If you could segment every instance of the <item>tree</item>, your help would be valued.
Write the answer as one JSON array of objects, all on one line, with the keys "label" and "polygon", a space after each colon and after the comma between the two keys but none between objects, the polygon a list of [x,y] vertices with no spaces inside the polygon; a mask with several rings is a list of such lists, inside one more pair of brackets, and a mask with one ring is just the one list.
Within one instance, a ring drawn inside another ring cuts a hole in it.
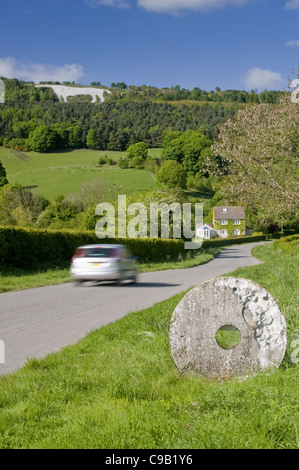
[{"label": "tree", "polygon": [[53,202],[50,203],[40,215],[37,221],[37,225],[40,227],[57,226],[63,226],[63,224],[67,224],[70,220],[75,218],[82,210],[82,206],[80,202],[75,201],[66,198],[62,195],[58,195]]},{"label": "tree", "polygon": [[21,225],[29,226],[34,224],[39,216],[45,209],[49,203],[49,201],[39,194],[34,194],[28,189],[16,183],[14,184],[8,184],[0,189],[0,215],[1,223],[7,225]]},{"label": "tree", "polygon": [[292,103],[289,96],[286,96],[279,105],[263,104],[255,104],[239,111],[235,119],[227,122],[221,129],[219,139],[213,146],[214,151],[228,161],[228,175],[224,180],[221,191],[224,197],[234,202],[246,205],[253,210],[258,210],[259,214],[277,221],[283,216],[286,221],[298,216],[298,183],[299,169],[298,162],[299,140],[298,130],[299,124],[299,104]]},{"label": "tree", "polygon": [[171,132],[165,131],[163,141],[162,147],[163,147],[162,153],[162,157],[166,160],[170,159],[175,160],[180,163],[184,156],[183,148],[183,143],[181,137],[181,132],[177,131]]},{"label": "tree", "polygon": [[203,161],[205,157],[205,150],[211,147],[211,140],[200,130],[189,130],[182,133],[177,131],[173,132],[166,132],[164,135],[162,155],[164,159],[171,159],[181,163],[186,171],[199,171],[203,165]]},{"label": "tree", "polygon": [[182,162],[183,167],[188,171],[193,171],[199,170],[202,166],[202,160],[204,159],[205,155],[204,151],[210,147],[212,142],[207,136],[203,134],[201,130],[197,131],[191,130],[185,132],[182,134],[183,144],[183,152],[184,156]]},{"label": "tree", "polygon": [[173,160],[169,160],[163,165],[157,173],[157,180],[162,184],[169,188],[177,188],[175,187],[185,188],[186,184],[187,175],[182,165],[177,162]]},{"label": "tree", "polygon": [[131,160],[135,157],[137,157],[141,162],[146,160],[146,159],[148,155],[148,150],[146,144],[143,142],[138,142],[136,143],[131,145],[127,150],[127,157]]},{"label": "tree", "polygon": [[82,147],[82,137],[83,131],[81,127],[77,125],[73,125],[75,126],[69,126],[68,131],[69,132],[68,139],[68,147],[73,148],[78,148]]},{"label": "tree", "polygon": [[29,135],[28,142],[30,149],[37,152],[47,152],[53,150],[57,147],[59,140],[58,135],[55,130],[53,130],[50,126],[46,125],[39,125],[35,130],[31,131]]},{"label": "tree", "polygon": [[8,181],[6,177],[6,171],[1,162],[0,160],[0,187],[5,185],[8,184]]},{"label": "tree", "polygon": [[97,134],[95,129],[91,128],[88,132],[86,142],[87,147],[93,149],[95,149],[97,145]]}]

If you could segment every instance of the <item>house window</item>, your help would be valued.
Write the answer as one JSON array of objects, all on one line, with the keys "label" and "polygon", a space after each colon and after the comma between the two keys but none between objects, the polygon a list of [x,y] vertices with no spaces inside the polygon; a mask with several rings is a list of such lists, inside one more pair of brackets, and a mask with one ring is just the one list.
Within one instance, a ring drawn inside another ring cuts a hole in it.
[{"label": "house window", "polygon": [[233,235],[240,235],[240,230],[238,229],[234,229],[233,231]]},{"label": "house window", "polygon": [[240,219],[234,219],[233,222],[234,225],[240,225]]},{"label": "house window", "polygon": [[227,230],[225,229],[221,229],[220,231],[220,235],[227,235]]},{"label": "house window", "polygon": [[220,222],[221,225],[227,225],[227,220],[225,219],[221,219]]}]

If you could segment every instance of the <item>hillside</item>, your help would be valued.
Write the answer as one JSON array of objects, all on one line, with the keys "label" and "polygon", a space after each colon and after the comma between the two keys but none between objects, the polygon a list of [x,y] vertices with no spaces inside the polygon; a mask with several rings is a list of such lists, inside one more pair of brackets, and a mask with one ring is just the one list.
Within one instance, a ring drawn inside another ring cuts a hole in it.
[{"label": "hillside", "polygon": [[[124,151],[133,143],[144,141],[149,148],[161,147],[164,130],[183,132],[190,129],[202,129],[206,135],[213,139],[217,136],[220,126],[230,118],[234,116],[237,109],[255,102],[264,102],[277,103],[282,92],[265,92],[261,93],[232,90],[223,91],[219,90],[209,92],[195,88],[190,91],[177,87],[159,89],[144,85],[139,87],[122,83],[112,84],[105,97],[105,102],[92,103],[92,95],[69,97],[67,103],[60,101],[52,88],[44,86],[36,87],[34,83],[19,81],[15,79],[4,79],[5,87],[5,103],[0,106],[0,144],[19,150],[51,151],[63,148],[88,148],[100,150]],[[43,131],[43,138],[46,142],[43,148],[35,147],[28,142],[29,135],[40,126],[47,126]],[[96,89],[100,92],[103,88],[97,81],[97,85],[90,88],[91,92]],[[62,86],[57,81],[52,86]],[[73,84],[63,83],[68,86]]]}]

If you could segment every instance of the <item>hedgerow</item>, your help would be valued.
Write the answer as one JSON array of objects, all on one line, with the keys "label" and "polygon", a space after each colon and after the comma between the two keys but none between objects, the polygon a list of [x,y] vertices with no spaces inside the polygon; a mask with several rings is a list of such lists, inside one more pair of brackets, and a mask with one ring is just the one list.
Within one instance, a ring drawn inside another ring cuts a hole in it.
[{"label": "hedgerow", "polygon": [[[188,251],[193,255],[198,250],[186,250],[183,239],[138,238],[114,239],[109,238],[99,239],[93,231],[82,231],[65,229],[59,230],[6,227],[0,227],[0,265],[19,267],[34,265],[45,262],[58,263],[70,261],[77,247],[86,244],[118,243],[125,244],[134,256],[136,256],[142,261],[161,261],[171,259],[178,259],[179,255],[183,260],[187,255]],[[223,239],[204,240],[202,248],[219,247],[226,246],[238,243],[249,243],[264,240],[266,236],[258,236],[256,237],[238,237]]]}]

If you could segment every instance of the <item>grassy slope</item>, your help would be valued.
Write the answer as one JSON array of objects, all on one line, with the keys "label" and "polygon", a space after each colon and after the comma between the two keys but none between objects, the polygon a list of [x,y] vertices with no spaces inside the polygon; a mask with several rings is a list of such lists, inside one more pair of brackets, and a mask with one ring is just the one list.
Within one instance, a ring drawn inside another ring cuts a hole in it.
[{"label": "grassy slope", "polygon": [[[0,448],[95,448],[112,449],[165,448],[182,449],[205,448],[298,448],[298,385],[299,367],[289,363],[289,353],[280,368],[271,372],[262,372],[245,380],[232,379],[227,381],[209,380],[187,373],[180,375],[174,365],[168,343],[168,327],[173,310],[184,294],[180,294],[151,308],[131,314],[112,324],[91,333],[80,342],[40,361],[32,360],[21,370],[0,380]],[[266,262],[262,265],[238,270],[238,274],[258,282],[274,294],[286,316],[290,341],[298,326],[292,308],[298,293],[296,278],[298,259],[298,249],[286,253],[274,252],[272,246],[255,248],[255,254]]]},{"label": "grassy slope", "polygon": [[[67,194],[78,191],[83,183],[98,178],[102,178],[106,180],[108,184],[117,189],[120,194],[129,194],[133,192],[152,190],[158,188],[151,174],[147,171],[134,169],[126,170],[122,170],[116,166],[106,167],[97,167],[96,164],[100,156],[107,155],[114,160],[118,160],[126,152],[115,152],[87,150],[77,150],[45,154],[33,152],[20,152],[10,149],[0,148],[0,160],[6,170],[8,179],[10,183],[19,183],[25,186],[34,186],[36,191],[38,191],[51,201],[59,194]],[[155,155],[159,149],[153,149],[151,154]]]}]

